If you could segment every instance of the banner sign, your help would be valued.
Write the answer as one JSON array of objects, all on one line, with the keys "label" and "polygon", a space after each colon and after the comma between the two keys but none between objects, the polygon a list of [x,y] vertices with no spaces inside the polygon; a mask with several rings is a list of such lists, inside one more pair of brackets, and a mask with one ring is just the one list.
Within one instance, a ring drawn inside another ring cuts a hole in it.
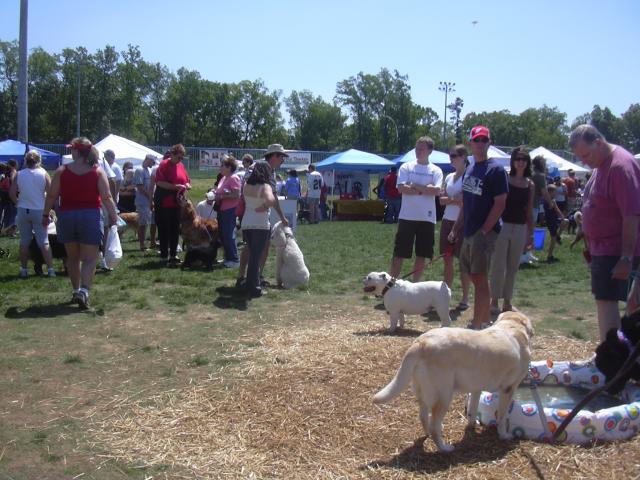
[{"label": "banner sign", "polygon": [[[335,177],[333,181],[334,186],[333,191],[333,195],[339,195],[347,193],[353,195],[357,198],[363,199],[367,199],[369,194],[370,182],[369,172],[335,172]],[[328,182],[327,185],[329,187]]]},{"label": "banner sign", "polygon": [[228,150],[220,149],[211,149],[209,150],[200,150],[199,168],[202,169],[219,168],[224,155],[228,155]]},{"label": "banner sign", "polygon": [[287,151],[288,157],[284,161],[281,167],[283,169],[294,169],[298,171],[307,170],[308,166],[311,162],[311,152],[293,151]]}]

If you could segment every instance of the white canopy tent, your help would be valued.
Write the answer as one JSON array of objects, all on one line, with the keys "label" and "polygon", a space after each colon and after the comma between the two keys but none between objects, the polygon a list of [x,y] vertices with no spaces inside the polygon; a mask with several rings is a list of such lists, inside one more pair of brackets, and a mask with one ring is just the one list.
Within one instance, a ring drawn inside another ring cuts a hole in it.
[{"label": "white canopy tent", "polygon": [[[162,159],[162,154],[155,151],[126,138],[118,136],[114,134],[109,135],[94,145],[102,156],[105,150],[111,149],[115,154],[117,163],[121,166],[126,162],[131,162],[134,167],[141,164],[147,154],[151,154],[158,159]],[[63,163],[68,163],[72,160],[70,155],[63,156]]]},{"label": "white canopy tent", "polygon": [[640,152],[639,154],[637,154],[633,157],[636,159],[640,160]]},{"label": "white canopy tent", "polygon": [[529,152],[532,159],[540,155],[544,157],[546,161],[548,169],[551,170],[556,167],[562,176],[566,176],[569,169],[573,169],[578,178],[584,178],[590,169],[580,166],[569,161],[552,152],[544,147],[541,146]]}]

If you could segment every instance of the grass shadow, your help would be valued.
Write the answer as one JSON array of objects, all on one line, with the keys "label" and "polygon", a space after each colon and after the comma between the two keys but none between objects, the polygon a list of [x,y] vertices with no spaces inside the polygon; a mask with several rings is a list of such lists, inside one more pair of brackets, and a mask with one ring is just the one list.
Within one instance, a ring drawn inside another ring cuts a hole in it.
[{"label": "grass shadow", "polygon": [[412,446],[408,447],[396,455],[386,460],[376,460],[360,466],[360,470],[367,470],[385,468],[402,469],[406,471],[427,474],[433,474],[450,469],[453,465],[464,464],[471,465],[492,462],[505,456],[518,445],[517,441],[502,441],[497,438],[497,431],[486,429],[478,433],[472,430],[466,430],[462,439],[454,444],[455,450],[450,453],[443,453],[436,451],[424,451],[424,443],[427,437],[422,437],[416,440]]},{"label": "grass shadow", "polygon": [[167,269],[166,262],[162,262],[158,257],[142,263],[130,265],[128,268],[136,270],[148,271],[151,270],[160,270]]},{"label": "grass shadow", "polygon": [[226,309],[233,309],[243,311],[247,310],[248,306],[248,298],[245,292],[234,287],[222,286],[215,289],[219,296],[212,302],[217,308]]},{"label": "grass shadow", "polygon": [[383,336],[406,337],[416,337],[420,336],[424,332],[419,330],[408,328],[397,328],[395,332],[390,332],[388,328],[383,327],[379,329],[364,331],[354,332],[353,335],[358,336]]},{"label": "grass shadow", "polygon": [[94,314],[100,316],[104,315],[104,311],[101,309],[94,310],[90,309],[85,311],[79,310],[78,306],[70,303],[65,303],[61,304],[40,305],[32,306],[21,309],[18,307],[10,307],[5,311],[5,318],[16,319],[43,318],[52,318],[79,313],[85,313]]},{"label": "grass shadow", "polygon": [[378,303],[380,304],[376,304],[373,308],[376,310],[386,311],[386,307],[385,307],[384,303]]}]

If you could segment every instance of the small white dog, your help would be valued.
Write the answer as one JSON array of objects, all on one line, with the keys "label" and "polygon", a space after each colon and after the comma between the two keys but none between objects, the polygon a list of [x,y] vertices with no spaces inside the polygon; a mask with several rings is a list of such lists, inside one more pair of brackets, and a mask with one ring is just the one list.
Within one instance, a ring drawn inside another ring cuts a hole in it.
[{"label": "small white dog", "polygon": [[481,391],[499,392],[499,405],[497,413],[499,438],[506,439],[512,438],[507,429],[505,415],[515,390],[527,374],[530,360],[530,338],[533,334],[531,321],[519,312],[505,312],[500,315],[492,327],[479,331],[459,328],[433,329],[418,337],[405,354],[400,367],[392,381],[372,398],[374,403],[387,403],[402,392],[411,382],[420,407],[420,419],[426,435],[431,437],[441,452],[449,452],[454,448],[442,440],[442,423],[455,393],[471,393],[467,415],[469,426],[475,425],[479,398]]},{"label": "small white dog", "polygon": [[401,329],[404,325],[404,314],[422,314],[428,312],[431,307],[437,311],[442,326],[450,326],[451,320],[449,313],[449,308],[451,296],[451,291],[445,282],[439,281],[427,281],[414,283],[402,280],[394,280],[387,272],[371,272],[364,280],[364,291],[368,293],[374,293],[383,297],[384,305],[390,316],[390,331],[394,332],[399,324]]},{"label": "small white dog", "polygon": [[290,227],[283,225],[281,221],[274,225],[271,235],[271,241],[276,250],[276,277],[277,285],[286,289],[290,289],[302,285],[307,286],[309,281],[310,275],[309,271],[304,262],[303,254],[298,246],[292,231]]}]

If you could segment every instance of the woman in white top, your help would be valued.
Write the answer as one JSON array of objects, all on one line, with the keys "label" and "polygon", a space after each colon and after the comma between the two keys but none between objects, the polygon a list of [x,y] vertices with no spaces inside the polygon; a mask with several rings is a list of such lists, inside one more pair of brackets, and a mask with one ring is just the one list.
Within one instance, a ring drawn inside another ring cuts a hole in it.
[{"label": "woman in white top", "polygon": [[[469,165],[467,148],[462,145],[457,145],[450,150],[450,161],[455,171],[446,176],[440,198],[440,204],[446,206],[440,229],[440,252],[444,260],[444,280],[451,289],[454,276],[454,257],[459,258],[462,241],[462,237],[458,239],[455,244],[450,244],[447,238],[459,214],[462,203],[462,181],[466,167]],[[462,297],[457,307],[458,310],[465,310],[469,307],[468,300],[470,281],[469,275],[461,272]]]},{"label": "woman in white top", "polygon": [[27,278],[27,263],[29,256],[29,245],[34,235],[48,268],[48,277],[55,277],[55,272],[53,267],[52,256],[49,246],[47,230],[42,223],[42,217],[46,194],[50,188],[51,182],[50,176],[41,166],[40,154],[34,150],[25,153],[25,168],[17,173],[16,181],[12,183],[9,194],[11,198],[17,206],[17,223],[20,233],[20,258],[21,266],[19,274],[21,278]]},{"label": "woman in white top", "polygon": [[246,206],[241,226],[249,254],[245,287],[248,295],[253,298],[262,296],[263,292],[260,285],[260,268],[261,258],[270,234],[270,223],[269,219],[270,207],[276,203],[270,182],[272,171],[268,163],[264,162],[256,162],[251,172],[246,178],[243,193]]}]

